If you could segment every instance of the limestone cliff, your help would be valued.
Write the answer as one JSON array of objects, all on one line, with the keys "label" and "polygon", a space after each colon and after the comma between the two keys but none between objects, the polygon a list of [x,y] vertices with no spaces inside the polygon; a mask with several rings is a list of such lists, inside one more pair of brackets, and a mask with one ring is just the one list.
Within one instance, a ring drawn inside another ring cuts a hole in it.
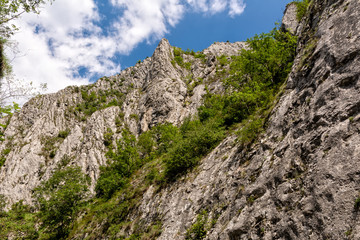
[{"label": "limestone cliff", "polygon": [[[360,239],[358,208],[354,206],[360,191],[360,93],[359,89],[360,63],[360,2],[356,0],[312,0],[306,14],[300,23],[294,25],[294,10],[290,6],[285,19],[291,19],[289,27],[285,21],[284,26],[299,36],[297,54],[286,88],[266,124],[267,128],[256,143],[245,147],[236,143],[236,136],[230,135],[209,154],[193,172],[160,190],[151,186],[145,189],[140,201],[128,219],[141,221],[143,228],[149,226],[157,219],[161,219],[162,229],[159,239],[184,239],[186,231],[192,226],[206,208],[206,217],[211,223],[207,229],[206,239]],[[93,85],[79,88],[69,87],[57,93],[38,97],[27,103],[19,113],[15,114],[5,132],[6,139],[0,150],[11,149],[6,155],[6,161],[0,172],[0,194],[6,195],[12,203],[20,199],[31,201],[31,191],[40,181],[49,177],[57,163],[65,156],[71,159],[70,163],[79,165],[92,179],[93,186],[99,175],[99,166],[106,163],[105,156],[104,135],[109,127],[116,135],[126,124],[134,134],[138,134],[160,123],[169,122],[179,125],[187,116],[195,114],[205,91],[203,82],[207,82],[210,91],[221,92],[222,86],[216,74],[218,62],[217,56],[235,54],[247,45],[240,43],[216,43],[203,52],[201,57],[183,54],[184,63],[174,62],[174,50],[164,38],[155,51],[153,56],[113,77],[101,79]],[[86,234],[80,231],[73,233],[72,239],[110,239],[101,234],[102,224],[91,220]],[[98,110],[92,110],[92,91],[107,98],[96,98]],[[130,235],[137,226],[131,226],[121,230]]]},{"label": "limestone cliff", "polygon": [[6,196],[11,203],[24,199],[27,203],[31,203],[31,192],[42,180],[47,179],[60,161],[65,158],[71,159],[70,164],[78,165],[91,177],[93,186],[99,174],[99,166],[106,164],[104,140],[104,135],[109,128],[115,133],[114,138],[118,138],[120,130],[126,125],[136,135],[158,124],[167,122],[179,125],[186,117],[194,114],[201,103],[202,96],[205,92],[203,82],[212,80],[209,86],[210,91],[221,91],[221,85],[218,80],[214,79],[217,62],[215,52],[227,55],[237,54],[244,45],[243,43],[217,43],[197,56],[182,53],[185,63],[190,63],[187,68],[174,62],[174,49],[167,40],[163,38],[152,56],[112,77],[103,77],[92,85],[80,87],[69,87],[56,93],[37,97],[32,99],[24,105],[21,111],[13,116],[5,132],[5,140],[0,147],[0,151],[6,160],[0,171],[0,193]]}]

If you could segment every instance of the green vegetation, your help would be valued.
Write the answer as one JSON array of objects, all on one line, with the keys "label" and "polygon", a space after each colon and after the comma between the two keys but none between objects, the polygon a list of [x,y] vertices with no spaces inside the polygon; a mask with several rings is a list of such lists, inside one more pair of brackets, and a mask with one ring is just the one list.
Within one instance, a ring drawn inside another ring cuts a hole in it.
[{"label": "green vegetation", "polygon": [[113,143],[113,136],[114,134],[111,128],[107,128],[107,130],[104,135],[104,145],[107,147],[111,147]]},{"label": "green vegetation", "polygon": [[310,59],[309,58],[314,52],[317,45],[318,40],[316,37],[312,37],[307,43],[303,50],[302,50],[300,59],[299,63],[297,67],[298,72],[299,71],[304,67],[308,67],[308,63],[306,62]]},{"label": "green vegetation", "polygon": [[354,207],[357,211],[360,207],[360,196],[358,197],[357,197],[354,204]]},{"label": "green vegetation", "polygon": [[197,217],[196,221],[187,231],[185,237],[186,240],[200,240],[205,238],[208,230],[206,224],[207,226],[208,218],[208,212],[205,210],[203,210]]},{"label": "green vegetation", "polygon": [[98,197],[103,197],[108,199],[118,190],[126,186],[132,173],[137,169],[138,169],[141,163],[139,154],[136,148],[136,140],[135,136],[130,133],[130,131],[125,129],[122,133],[122,139],[117,141],[117,147],[115,151],[109,144],[109,150],[106,154],[108,160],[108,164],[100,168],[101,173],[100,177],[97,182],[95,190]]},{"label": "green vegetation", "polygon": [[55,157],[59,144],[61,144],[64,140],[69,134],[70,133],[70,129],[64,129],[66,130],[59,131],[58,135],[53,137],[49,136],[42,136],[42,138],[40,140],[42,145],[43,145],[41,154],[47,159],[51,159]]},{"label": "green vegetation", "polygon": [[227,56],[223,55],[219,57],[217,57],[217,61],[218,60],[221,67],[223,67],[229,64],[229,62],[227,58]]},{"label": "green vegetation", "polygon": [[243,126],[239,132],[239,140],[248,143],[260,133],[266,117],[266,110],[270,108],[278,91],[290,72],[295,54],[297,38],[288,33],[285,33],[275,28],[270,33],[257,35],[247,41],[250,48],[249,50],[242,49],[240,56],[232,57],[232,61],[230,64],[229,77],[224,80],[227,91],[225,94],[208,94],[205,96],[204,105],[199,108],[199,117],[201,121],[213,118],[222,119],[222,124],[227,128],[236,123],[242,122]]},{"label": "green vegetation", "polygon": [[203,156],[210,152],[224,137],[224,130],[219,121],[215,119],[211,119],[203,122],[199,120],[187,120],[180,128],[180,133],[177,137],[177,141],[167,150],[167,153],[164,159],[165,163],[165,174],[167,179],[171,181],[196,166]]},{"label": "green vegetation", "polygon": [[[237,132],[239,142],[245,147],[251,146],[263,130],[269,113],[292,66],[297,38],[288,33],[282,32],[275,28],[269,33],[257,35],[247,41],[249,50],[242,49],[241,55],[229,58],[225,56],[218,57],[219,69],[230,66],[220,72],[226,90],[220,94],[206,93],[203,105],[199,108],[198,115],[185,120],[180,127],[167,123],[153,127],[136,138],[123,123],[124,114],[120,113],[116,120],[116,133],[109,127],[104,134],[104,144],[108,150],[106,154],[107,165],[100,167],[100,176],[95,186],[96,196],[85,204],[83,199],[86,195],[86,177],[82,175],[79,168],[66,167],[72,158],[65,156],[51,178],[35,189],[34,195],[37,201],[38,214],[26,207],[19,207],[24,214],[16,219],[17,215],[11,211],[4,213],[6,217],[0,218],[1,222],[13,232],[16,226],[10,222],[24,221],[19,224],[23,227],[28,225],[28,230],[22,230],[22,236],[31,236],[35,239],[70,239],[81,233],[92,239],[155,239],[161,232],[162,223],[160,215],[144,221],[132,218],[136,214],[143,195],[151,184],[157,191],[193,170],[205,156],[219,144],[228,133]],[[113,100],[121,101],[123,94],[117,92],[95,92],[87,89],[80,91],[84,102],[76,107],[77,112],[82,112],[82,117],[90,115],[95,111],[109,105],[109,93]],[[216,220],[209,221],[209,211],[202,211],[197,217],[196,222],[187,229],[186,239],[203,239]],[[69,130],[63,130],[55,137],[43,137],[43,151],[47,157],[55,156],[57,144],[69,135]],[[181,54],[190,54],[196,57],[196,52],[174,48],[175,64],[184,64]],[[195,80],[189,75],[188,88],[194,88],[202,79]],[[259,196],[251,195],[246,199],[250,206]],[[129,117],[138,120],[138,116],[134,114]],[[131,235],[124,229],[132,229]]]},{"label": "green vegetation", "polygon": [[5,148],[7,149],[3,149],[1,152],[0,159],[0,170],[1,168],[4,164],[6,160],[6,156],[10,153],[11,149],[12,148]]},{"label": "green vegetation", "polygon": [[191,74],[190,74],[185,78],[185,82],[187,87],[187,94],[190,96],[194,95],[193,94],[193,92],[194,88],[203,83],[203,79],[201,78],[194,79],[193,75]]},{"label": "green vegetation", "polygon": [[308,7],[310,3],[310,0],[298,0],[293,2],[296,4],[297,10],[297,14],[296,16],[298,21],[301,21],[302,19],[305,15],[307,11]]},{"label": "green vegetation", "polygon": [[66,130],[59,131],[58,136],[58,138],[60,138],[64,139],[69,135],[70,131],[70,129],[64,129]]},{"label": "green vegetation", "polygon": [[6,120],[5,124],[0,124],[0,142],[4,141],[6,139],[2,138],[4,137],[4,133],[7,127],[10,122],[10,120],[14,113],[18,111],[20,108],[18,104],[17,103],[13,103],[13,105],[3,106],[5,107],[0,106],[0,118],[7,118],[7,122]]},{"label": "green vegetation", "polygon": [[350,236],[352,233],[352,229],[350,229],[346,231],[345,234],[346,236]]},{"label": "green vegetation", "polygon": [[[14,25],[10,25],[12,26],[5,25],[8,23],[12,20],[17,18],[21,15],[26,12],[27,13],[31,12],[35,13],[39,13],[39,9],[41,5],[45,3],[45,0],[30,0],[26,1],[18,0],[14,0],[10,1],[6,0],[0,0],[0,31],[1,35],[6,37],[9,38],[17,29],[18,28]],[[49,0],[50,4],[53,1]]]},{"label": "green vegetation", "polygon": [[135,121],[139,121],[139,116],[136,114],[131,114],[129,115],[130,119],[134,119]]},{"label": "green vegetation", "polygon": [[3,78],[4,76],[10,74],[12,70],[11,65],[10,66],[9,61],[6,56],[4,50],[4,46],[6,43],[8,41],[0,36],[0,78]]},{"label": "green vegetation", "polygon": [[[79,116],[81,120],[86,120],[85,116],[91,116],[95,111],[107,108],[113,106],[121,106],[124,100],[125,94],[117,90],[112,89],[107,91],[103,91],[101,90],[97,92],[93,91],[92,90],[89,94],[87,89],[81,90],[81,94],[83,101],[77,105],[74,109],[70,107],[69,112],[73,113],[77,116]],[[83,113],[84,114],[81,118],[79,113]]]},{"label": "green vegetation", "polygon": [[38,239],[39,237],[36,227],[37,220],[36,215],[34,212],[34,209],[27,205],[23,204],[23,201],[13,204],[9,211],[4,211],[5,201],[5,197],[2,195],[0,195],[0,239],[8,239],[8,236],[11,234],[14,239]]},{"label": "green vegetation", "polygon": [[26,205],[21,201],[14,204],[8,212],[4,210],[5,197],[0,195],[0,227],[2,231],[0,231],[0,239],[7,239],[10,234],[16,239],[65,239],[69,232],[69,228],[76,218],[87,192],[88,179],[83,174],[79,167],[67,167],[62,170],[59,166],[50,179],[44,182],[34,190],[34,196],[36,200],[36,208]]},{"label": "green vegetation", "polygon": [[174,55],[174,60],[172,60],[172,65],[175,66],[175,62],[178,66],[182,67],[185,67],[185,64],[183,59],[181,55],[183,54],[183,51],[179,48],[174,47],[173,51]]},{"label": "green vegetation", "polygon": [[206,55],[200,52],[201,53],[196,53],[192,50],[187,49],[186,51],[183,51],[181,48],[175,47],[173,49],[174,58],[171,62],[174,67],[177,65],[190,71],[191,70],[192,62],[184,62],[182,55],[191,55],[196,58],[202,59],[202,62],[205,63],[206,61]]},{"label": "green vegetation", "polygon": [[13,24],[9,24],[10,21],[15,19],[24,13],[34,12],[35,13],[39,13],[39,7],[46,2],[43,0],[30,0],[26,1],[20,0],[0,0],[0,79],[7,75],[11,73],[11,67],[7,58],[5,55],[4,46],[9,38],[19,29]]},{"label": "green vegetation", "polygon": [[37,201],[39,211],[38,216],[41,223],[40,229],[42,230],[42,239],[62,239],[68,235],[70,226],[76,217],[79,210],[79,206],[82,204],[87,192],[87,185],[90,181],[84,175],[79,167],[67,167],[63,169],[57,169],[50,179],[45,182],[42,182],[41,185],[34,190],[34,195]]},{"label": "green vegetation", "polygon": [[58,135],[54,137],[48,136],[44,136],[40,139],[42,146],[43,144],[41,155],[42,155],[47,159],[51,159],[55,157],[56,153],[57,150],[60,143],[63,142],[68,133],[66,131],[60,131]]}]

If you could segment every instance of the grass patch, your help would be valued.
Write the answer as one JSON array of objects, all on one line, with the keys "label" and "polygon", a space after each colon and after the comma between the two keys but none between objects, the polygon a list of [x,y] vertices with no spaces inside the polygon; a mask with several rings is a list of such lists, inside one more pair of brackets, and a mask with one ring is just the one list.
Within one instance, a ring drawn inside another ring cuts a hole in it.
[{"label": "grass patch", "polygon": [[296,17],[298,22],[300,22],[302,19],[306,14],[308,7],[310,3],[310,0],[300,0],[292,2],[295,3],[297,8],[296,13]]}]

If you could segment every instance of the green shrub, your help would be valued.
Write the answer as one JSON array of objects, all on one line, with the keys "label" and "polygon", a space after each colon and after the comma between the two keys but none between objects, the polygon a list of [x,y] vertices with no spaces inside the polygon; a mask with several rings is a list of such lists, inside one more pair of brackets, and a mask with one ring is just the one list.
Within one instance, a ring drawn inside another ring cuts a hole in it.
[{"label": "green shrub", "polygon": [[154,139],[153,134],[151,131],[147,131],[140,135],[137,144],[137,149],[141,158],[150,158],[151,156],[154,151],[155,143]]},{"label": "green shrub", "polygon": [[248,119],[243,121],[243,125],[239,131],[237,132],[238,136],[238,141],[243,144],[245,145],[250,143],[254,141],[257,137],[263,130],[263,118],[256,118],[252,116]]},{"label": "green shrub", "polygon": [[188,70],[191,70],[191,67],[192,63],[190,62],[184,62],[182,55],[183,54],[191,54],[191,52],[185,52],[180,48],[174,47],[173,50],[174,55],[174,59],[171,62],[174,67],[175,67],[175,64]]},{"label": "green shrub", "polygon": [[225,65],[229,64],[229,62],[227,58],[227,56],[223,55],[219,57],[217,57],[217,59],[219,62],[220,66],[224,67]]},{"label": "green shrub", "polygon": [[129,118],[130,116],[130,119],[135,119],[133,120],[139,121],[139,116],[136,114],[130,114]]},{"label": "green shrub", "polygon": [[89,179],[84,175],[79,167],[67,167],[64,169],[57,169],[50,179],[41,183],[34,191],[34,196],[37,201],[37,205],[40,211],[39,211],[38,215],[41,221],[41,228],[46,235],[45,239],[62,239],[68,235],[71,222],[76,218],[79,208],[88,191],[87,184],[89,183]]},{"label": "green shrub", "polygon": [[70,131],[70,129],[65,129],[67,130],[59,131],[58,136],[59,138],[63,138],[64,139],[69,135]]},{"label": "green shrub", "polygon": [[182,53],[183,55],[183,50],[181,48],[175,47],[174,46],[173,51],[175,58],[177,56],[181,56]]},{"label": "green shrub", "polygon": [[185,237],[186,240],[200,240],[205,238],[207,233],[207,227],[206,227],[208,219],[208,214],[206,210],[203,210],[197,217],[196,221],[187,231]]},{"label": "green shrub", "polygon": [[12,239],[38,239],[39,235],[36,227],[37,221],[36,214],[32,212],[35,210],[29,206],[24,204],[23,201],[19,201],[11,206],[10,210],[6,211],[4,210],[5,204],[5,199],[3,195],[0,195],[0,239],[8,239],[10,235]]},{"label": "green shrub", "polygon": [[172,181],[177,177],[185,173],[190,169],[197,165],[202,156],[203,156],[209,152],[223,139],[224,131],[220,123],[216,119],[212,119],[203,123],[198,120],[186,120],[180,129],[182,136],[167,152],[165,160],[165,173],[168,180]]},{"label": "green shrub", "polygon": [[227,89],[226,94],[219,95],[211,94],[205,95],[204,104],[199,110],[199,116],[202,121],[206,119],[214,117],[223,118],[224,124],[228,127],[236,123],[241,122],[259,110],[268,108],[268,106],[272,101],[274,96],[278,91],[280,86],[286,79],[291,70],[296,48],[297,38],[288,33],[285,33],[275,28],[269,33],[264,33],[247,40],[249,49],[242,49],[241,54],[232,58],[230,65],[229,77],[223,81]]},{"label": "green shrub", "polygon": [[180,56],[175,56],[174,59],[176,63],[180,66],[184,66],[184,62],[182,57]]},{"label": "green shrub", "polygon": [[298,21],[301,21],[302,19],[305,15],[307,11],[308,5],[309,7],[310,0],[299,0],[294,2],[295,3],[297,8],[297,12],[296,17]]},{"label": "green shrub", "polygon": [[117,147],[115,152],[111,148],[106,154],[108,161],[108,165],[100,168],[101,173],[96,185],[95,190],[98,197],[103,197],[108,199],[118,190],[124,187],[128,181],[128,179],[135,170],[141,165],[140,158],[139,154],[136,147],[136,140],[135,136],[131,134],[129,130],[125,129],[122,133],[122,139],[117,141]]},{"label": "green shrub", "polygon": [[107,128],[107,130],[104,134],[104,141],[103,141],[105,146],[109,148],[111,148],[113,141],[113,136],[114,134],[111,128]]},{"label": "green shrub", "polygon": [[206,61],[206,55],[201,52],[200,53],[196,53],[194,56],[195,58],[200,59],[201,59],[202,63],[204,63],[205,65]]},{"label": "green shrub", "polygon": [[6,160],[6,156],[11,152],[11,148],[5,148],[7,149],[3,149],[0,156],[0,168],[3,166]]}]

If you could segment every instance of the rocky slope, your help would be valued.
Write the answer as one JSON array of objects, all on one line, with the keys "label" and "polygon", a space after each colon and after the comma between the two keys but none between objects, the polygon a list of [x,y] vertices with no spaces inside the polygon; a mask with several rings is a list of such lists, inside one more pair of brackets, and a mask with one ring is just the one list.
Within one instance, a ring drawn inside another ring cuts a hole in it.
[{"label": "rocky slope", "polygon": [[[145,191],[137,208],[128,219],[141,219],[144,228],[160,217],[162,224],[160,239],[184,239],[186,231],[199,221],[199,216],[207,219],[208,224],[206,239],[360,239],[358,208],[354,204],[359,197],[360,185],[360,101],[359,81],[360,71],[360,2],[356,0],[313,0],[301,24],[285,26],[299,35],[298,53],[285,90],[267,123],[267,130],[255,144],[245,147],[236,143],[236,136],[229,136],[204,159],[196,170],[169,186],[158,191],[151,186]],[[184,64],[173,61],[176,53],[166,40],[162,40],[153,56],[113,77],[100,79],[96,84],[82,88],[70,87],[55,94],[42,96],[31,100],[12,119],[5,133],[6,139],[0,150],[10,149],[0,173],[0,194],[6,195],[12,203],[20,199],[31,201],[31,191],[41,180],[49,177],[58,162],[66,156],[71,159],[71,164],[78,164],[92,179],[93,185],[99,174],[99,166],[105,164],[104,135],[109,127],[115,133],[127,124],[134,134],[138,134],[159,123],[168,122],[180,124],[186,116],[195,114],[205,90],[204,82],[208,83],[210,91],[221,91],[222,87],[216,76],[219,60],[215,56],[236,54],[238,49],[246,47],[243,43],[217,43],[204,51],[204,55],[183,54]],[[97,239],[78,231],[72,239]],[[103,109],[92,112],[91,107],[95,99],[101,102],[95,107]],[[90,224],[89,228],[96,237],[99,226]],[[295,19],[293,10],[289,11],[284,19]],[[129,235],[134,231],[135,225],[126,230]],[[114,106],[105,105],[116,99]],[[107,96],[107,100],[101,100],[102,93]],[[91,97],[91,91],[97,92],[95,97]]]},{"label": "rocky slope", "polygon": [[360,232],[358,211],[354,204],[359,195],[360,151],[359,79],[360,47],[360,1],[326,1],[320,0],[311,2],[309,12],[298,28],[299,38],[298,56],[287,84],[287,88],[267,124],[268,128],[259,142],[250,148],[244,149],[236,144],[231,136],[224,141],[208,156],[204,159],[198,170],[182,182],[158,194],[153,195],[150,188],[143,199],[143,217],[148,218],[153,212],[155,206],[164,211],[164,229],[159,239],[182,239],[186,230],[195,222],[198,215],[204,207],[208,209],[209,217],[217,220],[209,231],[206,239],[360,239]]},{"label": "rocky slope", "polygon": [[126,126],[136,135],[160,123],[168,122],[178,125],[188,116],[195,114],[201,103],[202,96],[205,92],[204,82],[209,82],[209,91],[221,91],[221,85],[218,80],[214,79],[218,62],[216,55],[235,55],[244,47],[244,43],[217,43],[195,56],[181,52],[184,62],[179,64],[174,61],[174,49],[167,40],[163,38],[151,57],[123,71],[119,75],[102,78],[92,85],[80,87],[69,87],[57,93],[36,97],[24,105],[21,111],[13,116],[5,132],[5,140],[0,147],[0,151],[6,160],[0,171],[0,193],[6,196],[11,204],[22,199],[31,204],[31,191],[43,180],[48,178],[61,160],[65,158],[71,159],[70,164],[75,164],[81,167],[92,179],[92,191],[95,182],[99,175],[99,166],[106,163],[105,154],[107,150],[104,144],[104,135],[110,128],[115,134],[114,139],[120,137],[120,129]]}]

